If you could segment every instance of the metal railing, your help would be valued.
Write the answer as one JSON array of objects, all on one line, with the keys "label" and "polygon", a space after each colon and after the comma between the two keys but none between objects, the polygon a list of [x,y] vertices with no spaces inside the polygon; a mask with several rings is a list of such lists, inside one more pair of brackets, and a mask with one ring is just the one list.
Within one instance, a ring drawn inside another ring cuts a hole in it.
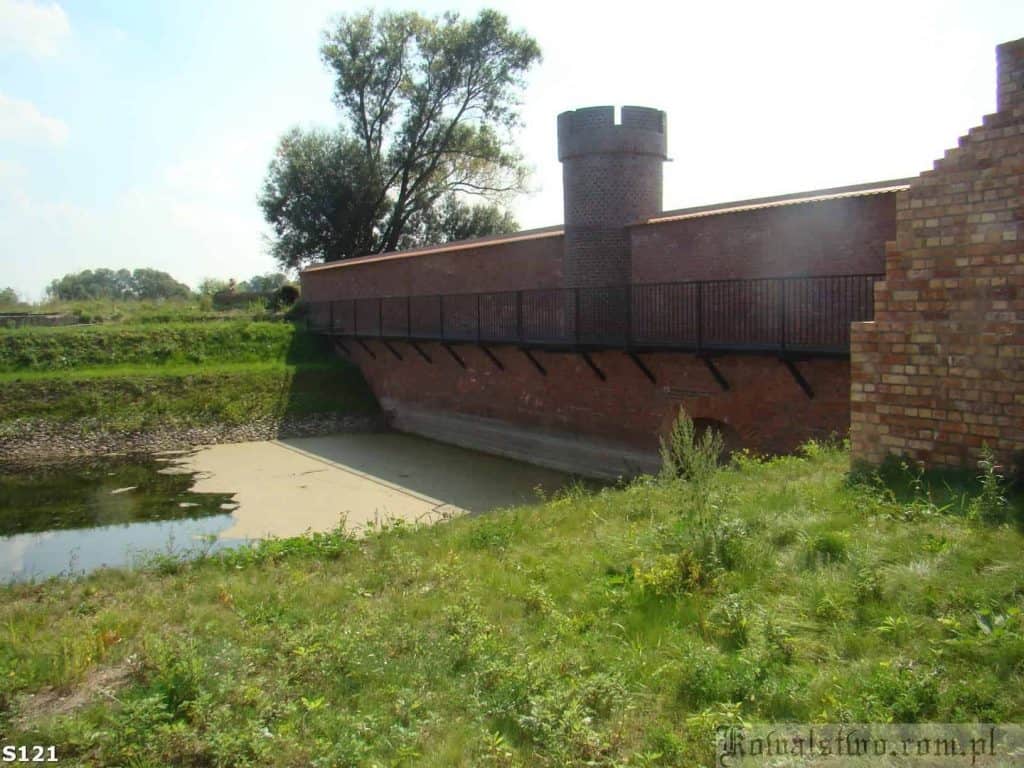
[{"label": "metal railing", "polygon": [[528,347],[695,351],[769,351],[848,355],[850,322],[873,319],[873,287],[884,275],[864,274],[816,277],[792,277],[665,283],[599,288],[541,289],[484,293],[382,297],[310,303],[309,323],[312,330],[339,336],[456,343],[511,344]]}]

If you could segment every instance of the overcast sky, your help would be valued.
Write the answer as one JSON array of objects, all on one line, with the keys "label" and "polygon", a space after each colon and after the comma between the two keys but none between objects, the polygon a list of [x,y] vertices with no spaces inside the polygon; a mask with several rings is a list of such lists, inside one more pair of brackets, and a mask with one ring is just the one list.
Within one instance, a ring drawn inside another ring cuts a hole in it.
[{"label": "overcast sky", "polygon": [[[317,54],[322,32],[337,14],[365,9],[367,3],[304,0],[0,0],[0,288],[8,285],[35,300],[54,276],[87,268],[154,267],[193,285],[206,276],[242,278],[274,269],[263,239],[267,231],[255,201],[277,138],[292,125],[329,125],[336,121],[330,79]],[[556,159],[555,120],[559,111],[596,104],[650,105],[668,111],[670,164],[666,168],[665,207],[671,208],[916,175],[995,107],[995,44],[1024,36],[1024,3],[1018,0],[950,2],[729,2],[599,3],[442,1],[374,4],[378,8],[410,8],[434,15],[450,8],[472,16],[482,6],[496,7],[540,41],[544,56],[525,95],[520,146],[534,169],[534,193],[516,200],[516,214],[524,228],[561,222],[560,169]]]}]

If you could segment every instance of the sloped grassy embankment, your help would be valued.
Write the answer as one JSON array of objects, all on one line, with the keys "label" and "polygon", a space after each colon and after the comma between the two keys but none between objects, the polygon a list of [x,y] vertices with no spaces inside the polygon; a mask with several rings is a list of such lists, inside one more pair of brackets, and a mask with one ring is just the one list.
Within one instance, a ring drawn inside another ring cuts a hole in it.
[{"label": "sloped grassy embankment", "polygon": [[641,480],[622,488],[589,493],[579,488],[538,504],[422,529],[395,527],[356,541],[339,534],[281,541],[196,561],[156,560],[143,572],[102,572],[79,581],[13,586],[0,593],[0,730],[15,744],[54,744],[68,764],[131,765],[686,766],[709,762],[709,729],[722,720],[1018,722],[1024,717],[1024,565],[1019,513],[991,475],[984,491],[961,491],[900,472],[888,487],[876,475],[851,480],[845,449],[811,444],[801,456],[759,461],[744,456],[701,482]]},{"label": "sloped grassy embankment", "polygon": [[377,406],[356,368],[331,359],[319,338],[305,333],[289,323],[237,321],[24,329],[0,331],[0,453],[6,460],[122,450],[150,450],[202,443],[354,428],[371,422]]}]

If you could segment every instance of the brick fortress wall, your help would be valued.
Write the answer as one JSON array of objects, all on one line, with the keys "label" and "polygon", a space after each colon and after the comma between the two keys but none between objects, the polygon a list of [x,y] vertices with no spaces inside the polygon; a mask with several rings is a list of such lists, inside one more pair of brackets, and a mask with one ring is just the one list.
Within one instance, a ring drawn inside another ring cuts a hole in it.
[{"label": "brick fortress wall", "polygon": [[1024,447],[1024,134],[1024,39],[998,46],[998,112],[988,116],[897,198],[897,238],[886,249],[886,281],[876,286],[875,322],[854,324],[852,339],[852,440],[855,458],[876,463],[889,454],[900,454],[935,465],[959,466],[975,461],[984,443],[999,453],[1003,461],[1019,461]]},{"label": "brick fortress wall", "polygon": [[310,302],[356,298],[373,298],[391,296],[412,296],[560,287],[562,283],[563,236],[560,228],[555,227],[504,237],[488,238],[477,241],[465,241],[457,246],[444,246],[384,254],[316,267],[305,271],[301,276],[303,299]]},{"label": "brick fortress wall", "polygon": [[[566,226],[510,236],[351,260],[308,270],[301,276],[306,300],[388,297],[758,277],[882,273],[885,242],[895,237],[895,191],[872,184],[869,194],[809,201],[776,200],[717,211],[661,212],[661,164],[665,158],[664,114],[657,110],[624,107],[618,126],[611,107],[565,113],[559,117],[559,152],[564,164]],[[542,372],[515,346],[489,346],[501,367],[472,343],[453,346],[457,359],[439,343],[420,342],[428,360],[403,342],[390,343],[401,359],[381,344],[368,339],[366,345],[344,344],[399,429],[581,473],[610,475],[657,469],[657,444],[682,406],[696,419],[714,422],[733,444],[764,452],[786,452],[809,438],[846,433],[849,427],[850,372],[847,359],[814,358],[793,362],[814,394],[810,398],[775,355],[724,354],[712,361],[727,390],[706,361],[690,353],[645,353],[641,359],[656,379],[653,383],[623,351],[593,352],[592,360],[607,377],[602,381],[578,354],[532,350]]]},{"label": "brick fortress wall", "polygon": [[796,276],[882,273],[885,243],[895,236],[895,191],[880,193],[792,205],[756,208],[725,214],[688,213],[678,217],[669,215],[630,228],[632,251],[632,278],[634,283]]},{"label": "brick fortress wall", "polygon": [[[657,380],[653,383],[621,352],[597,352],[592,358],[608,377],[601,382],[577,355],[534,351],[547,375],[543,375],[514,347],[491,347],[504,371],[473,345],[454,346],[465,369],[438,344],[421,343],[430,363],[404,344],[392,343],[403,357],[399,361],[380,345],[368,342],[375,357],[353,343],[346,346],[398,428],[536,461],[537,442],[517,443],[506,427],[531,430],[534,437],[551,437],[558,448],[539,460],[558,466],[557,456],[586,455],[586,447],[596,446],[597,457],[561,467],[587,473],[598,463],[626,472],[655,469],[658,437],[664,434],[681,406],[697,419],[711,420],[727,431],[731,444],[765,452],[788,452],[810,437],[845,434],[849,427],[849,362],[836,359],[814,359],[795,363],[815,393],[810,400],[779,361],[772,356],[726,355],[713,361],[731,388],[724,392],[704,362],[693,355],[672,353],[648,354],[642,358]],[[882,272],[884,244],[895,236],[895,192],[864,197],[763,209],[632,227],[637,250],[632,267],[646,278],[637,282],[812,274]],[[303,274],[304,296],[314,299],[415,295],[561,286],[563,237],[556,230],[513,242],[355,261]],[[805,248],[808,221],[821,222],[814,248]],[[493,426],[494,443],[480,443],[481,424]],[[733,237],[724,259],[718,239]]]}]

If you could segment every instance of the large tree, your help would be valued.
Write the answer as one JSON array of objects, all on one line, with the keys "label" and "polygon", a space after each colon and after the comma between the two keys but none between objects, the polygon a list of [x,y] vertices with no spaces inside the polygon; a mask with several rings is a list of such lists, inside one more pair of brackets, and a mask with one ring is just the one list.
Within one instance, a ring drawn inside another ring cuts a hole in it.
[{"label": "large tree", "polygon": [[413,12],[363,13],[344,17],[326,35],[320,54],[335,76],[334,98],[344,120],[335,131],[293,129],[281,139],[259,201],[276,235],[271,248],[282,267],[290,268],[430,243],[515,230],[515,222],[502,207],[510,194],[524,189],[525,166],[510,137],[519,123],[518,100],[527,70],[541,58],[538,44],[525,33],[510,29],[505,15],[487,9],[469,21],[453,13],[432,19]]}]

